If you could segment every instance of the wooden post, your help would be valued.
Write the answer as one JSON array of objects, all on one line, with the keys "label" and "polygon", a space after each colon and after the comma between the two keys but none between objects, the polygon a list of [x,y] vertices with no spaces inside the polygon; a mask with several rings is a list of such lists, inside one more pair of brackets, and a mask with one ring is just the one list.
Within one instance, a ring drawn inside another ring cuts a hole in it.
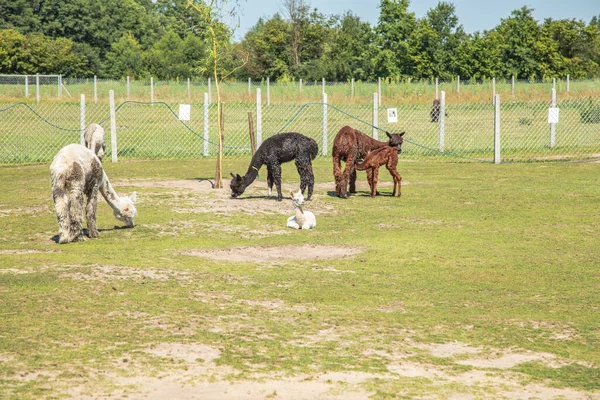
[{"label": "wooden post", "polygon": [[256,144],[254,132],[254,128],[253,121],[252,112],[248,111],[249,134],[250,136],[251,152],[253,157],[256,151]]}]

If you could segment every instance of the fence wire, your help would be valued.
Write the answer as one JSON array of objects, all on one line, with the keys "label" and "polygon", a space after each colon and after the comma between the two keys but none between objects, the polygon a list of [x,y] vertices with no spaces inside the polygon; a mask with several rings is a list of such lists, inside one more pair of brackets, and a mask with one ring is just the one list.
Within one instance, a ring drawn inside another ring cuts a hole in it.
[{"label": "fence wire", "polygon": [[[461,162],[494,162],[494,106],[488,102],[446,104],[446,114],[442,130],[439,121],[431,122],[431,106],[403,104],[378,107],[356,104],[337,105],[318,103],[261,105],[259,128],[256,102],[230,102],[224,104],[224,156],[249,157],[251,153],[248,114],[252,116],[255,135],[263,140],[279,132],[296,131],[317,140],[320,157],[329,157],[334,137],[343,126],[349,125],[381,140],[386,140],[385,132],[406,132],[403,159]],[[592,160],[600,158],[600,99],[569,99],[557,102],[559,121],[552,132],[548,119],[549,102],[500,101],[501,162],[534,162]],[[116,145],[119,159],[214,157],[218,153],[217,104],[191,103],[190,120],[179,120],[179,103],[123,101],[116,108]],[[0,164],[49,162],[64,145],[80,142],[82,121],[80,102],[55,102],[25,103],[0,104]],[[112,157],[109,104],[89,102],[85,104],[83,127],[95,121],[105,128],[106,158]],[[389,108],[397,108],[398,123],[388,123],[387,114]]]}]

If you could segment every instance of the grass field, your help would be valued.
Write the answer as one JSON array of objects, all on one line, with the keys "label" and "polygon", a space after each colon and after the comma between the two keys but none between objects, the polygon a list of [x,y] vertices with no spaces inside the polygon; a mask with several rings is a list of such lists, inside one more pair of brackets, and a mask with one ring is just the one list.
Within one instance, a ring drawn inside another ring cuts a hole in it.
[{"label": "grass field", "polygon": [[[537,398],[600,399],[600,163],[495,165],[489,164],[400,162],[399,170],[404,179],[401,198],[391,198],[391,178],[382,170],[381,196],[369,199],[363,173],[358,193],[346,201],[334,197],[330,160],[324,157],[315,162],[316,185],[314,199],[305,206],[317,216],[317,229],[299,232],[285,228],[286,218],[293,213],[291,202],[266,198],[266,170],[239,200],[230,199],[228,190],[213,190],[208,179],[214,175],[214,159],[171,161],[128,161],[104,165],[119,194],[137,191],[139,216],[134,229],[114,229],[119,223],[103,200],[98,207],[100,238],[61,246],[52,241],[57,229],[50,192],[48,164],[0,168],[0,398],[30,399],[95,398],[159,399],[224,398],[314,399],[323,398],[455,398]],[[283,167],[284,190],[297,187],[299,179],[292,164]],[[225,172],[244,173],[248,159],[225,159]]]}]

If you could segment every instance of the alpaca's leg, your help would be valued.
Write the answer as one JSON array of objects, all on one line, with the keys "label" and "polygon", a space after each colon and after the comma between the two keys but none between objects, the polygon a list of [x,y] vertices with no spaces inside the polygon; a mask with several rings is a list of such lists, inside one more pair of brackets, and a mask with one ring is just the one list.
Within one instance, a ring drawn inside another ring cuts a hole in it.
[{"label": "alpaca's leg", "polygon": [[[348,184],[350,183],[350,192],[354,193],[356,192],[355,188],[356,172],[354,167],[356,160],[356,156],[355,152],[350,152],[347,157],[342,179],[341,186],[341,197],[348,198],[347,192],[348,188]],[[353,180],[352,182],[351,176],[353,176]]]},{"label": "alpaca's leg", "polygon": [[355,168],[353,167],[349,176],[349,192],[352,193],[356,193],[356,185],[357,173]]},{"label": "alpaca's leg", "polygon": [[393,196],[397,195],[396,194],[396,184],[398,188],[398,197],[401,197],[401,181],[402,179],[400,175],[397,170],[397,163],[389,163],[386,166],[388,170],[392,176],[394,180],[394,187]]},{"label": "alpaca's leg", "polygon": [[336,195],[339,196],[341,195],[341,183],[343,179],[342,177],[341,166],[341,160],[339,155],[337,155],[334,149],[333,164],[333,172],[335,183],[336,191]]},{"label": "alpaca's leg", "polygon": [[371,197],[375,197],[377,193],[378,175],[379,169],[378,167],[374,167],[373,169],[372,167],[372,179],[371,177],[372,184],[370,185],[371,187]]},{"label": "alpaca's leg", "polygon": [[97,203],[98,191],[99,189],[97,185],[94,186],[89,194],[87,199],[86,212],[88,233],[90,238],[95,238],[99,236],[99,233],[97,227]]},{"label": "alpaca's leg", "polygon": [[67,243],[70,241],[69,232],[70,224],[69,201],[68,194],[63,190],[53,190],[53,198],[55,205],[56,214],[57,220],[59,227],[59,243]]},{"label": "alpaca's leg", "polygon": [[273,174],[270,166],[268,164],[267,166],[267,176],[268,192],[268,196],[270,197],[272,196],[273,178]]},{"label": "alpaca's leg", "polygon": [[314,180],[314,174],[312,169],[312,165],[310,161],[296,159],[296,168],[300,177],[300,189],[303,195],[308,186],[308,191],[306,199],[310,200],[313,192]]},{"label": "alpaca's leg", "polygon": [[281,165],[279,164],[275,164],[271,166],[272,172],[272,177],[273,181],[276,186],[278,195],[277,200],[280,201],[283,199],[281,188]]},{"label": "alpaca's leg", "polygon": [[74,187],[69,192],[69,205],[68,209],[70,222],[69,227],[69,241],[75,242],[84,241],[85,239],[82,226],[83,218],[83,208],[84,198],[82,190],[78,187]]}]

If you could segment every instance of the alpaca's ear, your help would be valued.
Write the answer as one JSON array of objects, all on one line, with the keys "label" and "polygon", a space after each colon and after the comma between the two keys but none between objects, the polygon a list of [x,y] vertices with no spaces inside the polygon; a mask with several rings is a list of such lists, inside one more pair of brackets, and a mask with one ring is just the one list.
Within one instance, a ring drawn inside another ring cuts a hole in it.
[{"label": "alpaca's ear", "polygon": [[238,174],[236,174],[238,180],[242,180],[242,177]]},{"label": "alpaca's ear", "polygon": [[137,199],[136,193],[135,191],[131,194],[130,198],[133,203],[135,203]]},{"label": "alpaca's ear", "polygon": [[401,132],[399,135],[402,137],[405,133],[406,132]]},{"label": "alpaca's ear", "polygon": [[290,195],[293,199],[294,196],[294,194],[293,190],[290,190]]},{"label": "alpaca's ear", "polygon": [[234,174],[230,172],[231,177],[235,179],[236,178]]},{"label": "alpaca's ear", "polygon": [[389,132],[387,131],[385,132],[389,139],[390,138],[391,140],[391,136]]},{"label": "alpaca's ear", "polygon": [[301,195],[302,193],[301,189],[299,189],[297,193],[297,194]]}]

